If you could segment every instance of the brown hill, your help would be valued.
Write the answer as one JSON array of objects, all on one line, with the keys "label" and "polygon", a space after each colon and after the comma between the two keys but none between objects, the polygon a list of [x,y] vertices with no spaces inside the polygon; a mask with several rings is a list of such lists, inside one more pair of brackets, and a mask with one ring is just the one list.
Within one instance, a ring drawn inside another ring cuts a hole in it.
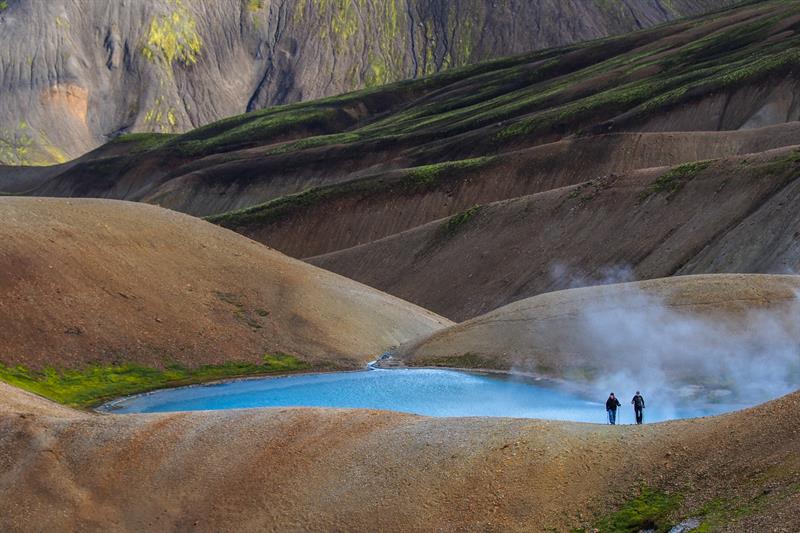
[{"label": "brown hill", "polygon": [[191,367],[235,361],[258,362],[264,353],[286,352],[316,365],[358,366],[389,347],[445,325],[449,322],[408,303],[287,257],[239,235],[194,218],[152,206],[114,201],[5,198],[0,199],[0,320],[4,324],[0,345],[0,363],[38,369],[45,367],[77,368],[93,362],[104,365],[131,362],[160,368],[173,362]]},{"label": "brown hill", "polygon": [[[440,419],[362,410],[267,409],[144,415],[103,416],[60,412],[60,408],[0,384],[0,527],[4,530],[158,531],[169,530],[221,531],[354,530],[408,531],[412,530],[563,531],[596,525],[604,531],[665,527],[695,516],[713,531],[796,531],[800,526],[798,481],[800,398],[795,394],[757,408],[725,416],[641,426],[606,426],[546,421],[478,418]],[[627,518],[609,522],[607,516],[621,508]]]},{"label": "brown hill", "polygon": [[543,294],[515,302],[402,347],[395,356],[409,365],[460,366],[522,370],[546,377],[599,385],[602,390],[621,382],[634,383],[653,394],[666,387],[675,395],[681,383],[708,389],[718,387],[746,397],[752,387],[760,387],[763,395],[768,390],[795,390],[800,361],[795,346],[800,334],[795,318],[800,308],[800,276],[730,274],[724,275],[680,276],[639,282],[580,288]]},{"label": "brown hill", "polygon": [[4,0],[0,5],[0,46],[5,52],[0,75],[0,163],[37,164],[58,162],[84,153],[123,131],[184,131],[230,115],[274,105],[312,99],[432,73],[482,60],[626,32],[729,5],[731,0],[660,0],[644,3],[626,0],[612,4],[579,1],[509,2],[491,5],[479,0],[437,1],[370,0],[366,2],[254,0],[162,0],[127,2]]},{"label": "brown hill", "polygon": [[795,241],[800,225],[793,207],[797,193],[800,156],[794,147],[721,160],[690,163],[669,169],[650,169],[624,174],[610,174],[584,183],[484,206],[364,245],[309,259],[312,263],[390,293],[456,320],[473,317],[514,301],[545,292],[604,281],[611,269],[626,268],[628,279],[649,279],[673,275],[724,272],[786,273],[800,269],[800,252]]}]

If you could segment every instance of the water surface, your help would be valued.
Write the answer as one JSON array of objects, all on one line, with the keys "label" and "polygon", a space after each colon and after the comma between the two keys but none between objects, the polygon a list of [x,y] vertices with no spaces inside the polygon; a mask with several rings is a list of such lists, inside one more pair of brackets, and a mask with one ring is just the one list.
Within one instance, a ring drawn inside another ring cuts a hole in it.
[{"label": "water surface", "polygon": [[[167,389],[119,400],[106,405],[103,409],[120,413],[132,413],[293,406],[383,409],[438,417],[469,416],[536,418],[605,423],[604,404],[555,387],[508,377],[439,369],[399,369],[288,376],[241,380],[207,385]],[[735,407],[716,404],[695,405],[684,409],[651,406],[645,411],[646,421],[652,422],[675,418],[682,418],[715,414],[730,410]],[[620,412],[621,423],[633,422],[633,410],[625,405]]]}]

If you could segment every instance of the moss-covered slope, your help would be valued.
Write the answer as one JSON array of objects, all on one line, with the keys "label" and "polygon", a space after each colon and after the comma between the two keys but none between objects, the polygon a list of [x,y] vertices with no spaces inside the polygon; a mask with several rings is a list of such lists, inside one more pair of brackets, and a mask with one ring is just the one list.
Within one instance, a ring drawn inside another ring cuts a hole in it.
[{"label": "moss-covered slope", "polygon": [[[35,194],[97,196],[149,201],[197,215],[211,215],[249,206],[314,187],[358,178],[376,172],[485,156],[577,135],[621,131],[730,130],[775,124],[798,118],[799,107],[794,97],[798,61],[797,4],[775,0],[745,6],[696,19],[600,41],[554,49],[451,70],[419,80],[405,81],[321,100],[263,110],[227,118],[179,136],[128,135],[60,172],[55,178],[45,174]],[[0,171],[0,183],[13,181],[14,169]]]},{"label": "moss-covered slope", "polygon": [[129,2],[2,0],[0,7],[0,49],[4,50],[0,79],[0,164],[48,164],[74,157],[123,132],[182,132],[233,114],[274,105],[295,102],[426,75],[488,59],[627,32],[732,4],[734,0],[674,0],[597,2],[578,0],[535,2],[515,1],[491,3],[480,0],[429,1],[425,0],[158,0]]}]

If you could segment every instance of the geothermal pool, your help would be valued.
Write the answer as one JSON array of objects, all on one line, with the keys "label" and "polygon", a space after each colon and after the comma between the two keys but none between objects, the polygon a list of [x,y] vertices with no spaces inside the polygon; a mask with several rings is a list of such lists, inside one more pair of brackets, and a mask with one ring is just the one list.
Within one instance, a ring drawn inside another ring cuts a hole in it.
[{"label": "geothermal pool", "polygon": [[[205,385],[167,389],[117,400],[102,407],[102,411],[120,413],[138,413],[292,406],[383,409],[439,417],[474,416],[533,418],[605,423],[604,397],[592,401],[573,393],[529,381],[500,376],[448,370],[426,369],[397,369],[248,379]],[[690,408],[676,409],[654,405],[645,409],[645,422],[710,415],[732,410],[739,407],[716,404],[695,405]],[[621,424],[634,422],[632,407],[625,402],[631,400],[626,392],[622,398]]]}]

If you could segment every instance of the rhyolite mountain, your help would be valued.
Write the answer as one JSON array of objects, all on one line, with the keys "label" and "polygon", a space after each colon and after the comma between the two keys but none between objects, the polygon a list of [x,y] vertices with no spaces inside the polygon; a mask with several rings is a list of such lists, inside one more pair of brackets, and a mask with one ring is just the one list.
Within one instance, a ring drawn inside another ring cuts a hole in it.
[{"label": "rhyolite mountain", "polygon": [[732,4],[734,0],[504,0],[192,0],[115,1],[3,0],[0,4],[0,164],[48,164],[74,158],[123,132],[182,132],[234,114],[274,105],[312,99],[409,78],[417,78],[453,67],[497,57],[627,32]]},{"label": "rhyolite mountain", "polygon": [[[748,361],[737,373],[750,384],[755,375],[775,380],[774,361],[790,355],[794,370],[784,386],[797,382],[797,276],[719,275],[677,277],[672,274],[800,267],[799,37],[800,4],[778,0],[753,4],[620,37],[532,53],[339,96],[230,117],[182,135],[145,133],[126,134],[72,162],[52,167],[0,167],[0,190],[15,195],[96,196],[101,199],[0,197],[0,324],[0,489],[0,531],[415,531],[439,530],[534,531],[800,531],[800,392],[727,415],[654,424],[610,426],[530,419],[428,417],[374,410],[291,408],[117,415],[78,411],[42,398],[82,406],[150,388],[258,373],[361,367],[395,345],[393,364],[522,369],[592,387],[598,371],[626,370],[624,355],[664,355],[648,372],[686,401],[681,381],[724,393],[727,374],[695,372],[731,361],[730,351],[704,350],[664,315],[721,320]],[[154,47],[148,60],[171,71],[162,84],[150,84],[147,62],[125,86],[129,117],[139,117],[139,87],[177,89],[182,102],[217,101],[203,110],[227,114],[225,99],[200,83],[208,64],[191,54],[202,48],[192,34],[231,2],[172,3],[172,15],[146,27],[172,51],[168,64]],[[108,43],[108,59],[123,79],[127,71],[124,17],[115,33],[87,21],[94,10],[141,9],[145,2],[71,3],[55,24],[75,40]],[[568,281],[572,267],[588,279],[623,261],[632,277],[666,279],[541,294]],[[307,263],[320,265],[459,318],[478,317],[458,324]],[[215,57],[231,92],[249,75],[223,51],[238,50],[235,38]],[[602,328],[604,343],[580,319],[588,309],[637,334],[633,344],[613,326]],[[19,125],[23,157],[34,154],[32,135],[51,135],[32,120]],[[0,0],[6,17],[60,3]],[[621,1],[529,2],[543,8],[577,6],[620,9]],[[18,41],[44,39],[47,32],[32,24],[0,51],[0,66]],[[303,2],[304,8],[387,6],[389,1]],[[80,128],[53,113],[45,119],[80,145]],[[70,109],[81,93],[73,89],[45,94]],[[165,107],[148,115],[177,127],[185,117]],[[281,5],[257,1],[237,5],[246,14]],[[778,312],[777,331],[751,319]],[[40,100],[34,89],[22,108],[34,115]],[[145,203],[203,215],[219,225]],[[514,1],[481,3],[499,12]],[[53,64],[82,66],[73,54]],[[350,32],[337,18],[324,27]],[[596,22],[576,15],[565,26]],[[773,337],[786,353],[774,359]],[[747,403],[766,399],[759,390]],[[437,5],[409,0],[404,6]]]}]

